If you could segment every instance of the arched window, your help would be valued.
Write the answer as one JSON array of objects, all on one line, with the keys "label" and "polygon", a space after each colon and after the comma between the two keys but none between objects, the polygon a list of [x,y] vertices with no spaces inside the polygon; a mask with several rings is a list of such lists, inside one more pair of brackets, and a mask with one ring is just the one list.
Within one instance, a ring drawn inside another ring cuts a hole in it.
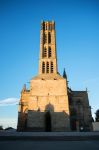
[{"label": "arched window", "polygon": [[44,32],[44,34],[43,38],[44,44],[47,43],[47,36]]},{"label": "arched window", "polygon": [[45,73],[45,62],[42,62],[42,73]]},{"label": "arched window", "polygon": [[51,33],[49,31],[48,36],[48,43],[51,43]]},{"label": "arched window", "polygon": [[43,50],[42,55],[43,59],[45,57],[47,57],[47,51],[46,46]]},{"label": "arched window", "polygon": [[49,73],[49,62],[47,62],[46,69],[46,73]]},{"label": "arched window", "polygon": [[51,47],[49,47],[48,50],[48,57],[51,57]]},{"label": "arched window", "polygon": [[51,73],[53,73],[53,62],[51,62]]}]

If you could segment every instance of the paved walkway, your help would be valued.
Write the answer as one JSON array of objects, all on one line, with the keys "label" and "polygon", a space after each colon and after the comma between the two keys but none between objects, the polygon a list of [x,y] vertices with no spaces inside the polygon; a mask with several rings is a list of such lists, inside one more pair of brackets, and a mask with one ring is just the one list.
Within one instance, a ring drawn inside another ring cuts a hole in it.
[{"label": "paved walkway", "polygon": [[74,141],[81,140],[99,140],[99,132],[18,132],[4,131],[0,131],[0,140],[33,140],[38,141],[38,140],[42,141],[51,140],[49,141],[54,140],[62,140],[60,141],[73,140],[71,141],[76,140]]},{"label": "paved walkway", "polygon": [[73,142],[69,141],[19,141],[15,140],[17,141],[0,141],[0,150],[30,150],[28,149],[33,150],[99,150],[99,141],[94,141],[96,140],[92,141],[93,140],[89,141],[71,141]]},{"label": "paved walkway", "polygon": [[54,137],[59,136],[99,136],[99,132],[19,132],[5,131],[0,131],[0,136],[44,136],[42,137],[47,136],[51,137],[49,136],[56,136]]}]

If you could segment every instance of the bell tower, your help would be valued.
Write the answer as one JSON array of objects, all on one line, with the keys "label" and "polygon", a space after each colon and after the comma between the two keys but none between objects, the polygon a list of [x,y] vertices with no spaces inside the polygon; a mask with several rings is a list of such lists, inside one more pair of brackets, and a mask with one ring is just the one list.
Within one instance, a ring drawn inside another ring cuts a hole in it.
[{"label": "bell tower", "polygon": [[18,130],[37,131],[65,131],[70,131],[70,118],[68,94],[67,81],[66,74],[64,70],[63,78],[58,72],[57,67],[56,45],[56,41],[55,22],[53,21],[43,21],[42,23],[41,21],[40,38],[40,45],[39,66],[39,71],[38,75],[37,75],[30,80],[30,90],[27,90],[25,86],[24,87],[21,93],[21,95],[19,109]]},{"label": "bell tower", "polygon": [[55,22],[53,21],[43,21],[41,22],[40,37],[40,49],[39,64],[39,74],[57,74],[57,63],[56,48],[56,39],[55,26]]}]

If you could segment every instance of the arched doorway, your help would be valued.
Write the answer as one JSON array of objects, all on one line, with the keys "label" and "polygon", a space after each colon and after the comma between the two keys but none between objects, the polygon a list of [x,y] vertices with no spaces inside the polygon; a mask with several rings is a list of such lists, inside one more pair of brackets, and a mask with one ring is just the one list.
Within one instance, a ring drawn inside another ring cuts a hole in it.
[{"label": "arched doorway", "polygon": [[45,113],[45,131],[47,132],[51,132],[51,115],[49,111]]}]

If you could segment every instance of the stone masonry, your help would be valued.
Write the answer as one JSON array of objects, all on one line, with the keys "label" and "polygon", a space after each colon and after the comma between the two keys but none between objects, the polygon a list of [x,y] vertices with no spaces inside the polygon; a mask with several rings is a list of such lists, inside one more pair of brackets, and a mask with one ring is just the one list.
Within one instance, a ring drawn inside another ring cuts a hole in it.
[{"label": "stone masonry", "polygon": [[19,104],[18,115],[18,125],[17,127],[18,131],[70,131],[72,130],[79,131],[81,127],[84,129],[91,130],[91,112],[89,104],[87,91],[72,91],[68,86],[67,77],[65,72],[64,70],[63,78],[58,72],[57,62],[56,49],[56,41],[55,22],[53,21],[48,21],[44,22],[45,21],[41,22],[40,39],[40,46],[39,67],[39,71],[37,76],[33,77],[30,81],[30,88],[31,89],[27,90],[25,84],[21,92],[21,96]]}]

